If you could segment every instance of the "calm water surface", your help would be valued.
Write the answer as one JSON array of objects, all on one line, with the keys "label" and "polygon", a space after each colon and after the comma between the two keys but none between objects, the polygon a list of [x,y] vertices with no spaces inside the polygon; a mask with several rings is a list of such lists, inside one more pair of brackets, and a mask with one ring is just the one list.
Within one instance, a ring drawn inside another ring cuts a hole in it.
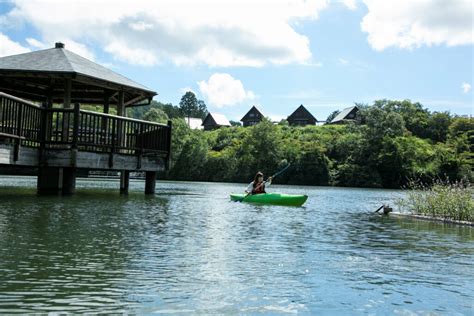
[{"label": "calm water surface", "polygon": [[474,314],[474,229],[470,228],[376,216],[372,212],[383,203],[390,203],[403,194],[398,191],[316,187],[272,186],[273,191],[307,194],[309,199],[305,207],[260,206],[230,202],[229,193],[242,191],[245,185],[208,183],[158,182],[156,196],[143,195],[144,182],[132,181],[129,196],[118,196],[118,182],[107,180],[79,180],[77,194],[71,197],[38,197],[35,192],[35,177],[0,177],[0,314],[10,313],[65,312],[79,313],[94,312],[157,313],[278,314],[283,313],[320,314],[439,314],[443,315]]}]

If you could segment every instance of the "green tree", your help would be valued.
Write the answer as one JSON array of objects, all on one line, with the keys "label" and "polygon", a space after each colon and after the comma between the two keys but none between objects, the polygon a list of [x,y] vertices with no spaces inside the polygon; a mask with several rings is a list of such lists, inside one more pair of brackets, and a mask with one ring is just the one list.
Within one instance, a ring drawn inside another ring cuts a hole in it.
[{"label": "green tree", "polygon": [[180,155],[185,143],[192,133],[192,131],[185,122],[182,118],[173,118],[172,121],[171,150],[171,168],[174,168],[177,160]]},{"label": "green tree", "polygon": [[448,133],[450,138],[455,138],[461,135],[466,135],[471,139],[469,140],[474,141],[473,136],[474,138],[474,118],[461,117],[457,117],[452,120],[452,121],[448,129]]},{"label": "green tree", "polygon": [[193,92],[189,91],[183,95],[179,104],[179,109],[183,117],[195,117],[199,118],[204,119],[207,114],[207,108],[203,100],[198,100]]},{"label": "green tree", "polygon": [[277,168],[280,161],[280,140],[278,128],[269,120],[265,118],[258,124],[252,127],[249,135],[246,139],[250,147],[251,153],[255,159],[255,165],[256,169],[262,170],[268,173],[272,172]]},{"label": "green tree", "polygon": [[205,138],[200,136],[198,133],[192,133],[186,138],[178,155],[175,163],[173,167],[170,171],[170,175],[175,179],[180,180],[202,180],[206,176],[203,171],[207,160],[208,147]]},{"label": "green tree", "polygon": [[367,124],[366,134],[367,138],[373,143],[370,145],[376,145],[386,136],[391,137],[402,136],[405,129],[405,125],[403,117],[399,114],[393,111],[391,111],[375,106],[366,109],[365,112],[366,126]]},{"label": "green tree", "polygon": [[301,148],[301,152],[299,153],[291,171],[291,178],[288,183],[294,183],[312,185],[327,185],[329,182],[329,169],[330,161],[324,152],[324,148],[313,142],[311,143],[307,143]]},{"label": "green tree", "polygon": [[168,117],[166,113],[162,110],[157,108],[151,108],[144,114],[142,119],[145,120],[153,122],[164,123],[165,123],[168,121]]},{"label": "green tree", "polygon": [[170,103],[166,103],[168,104],[160,104],[159,108],[163,110],[167,115],[169,118],[170,119],[176,118],[183,117],[179,109],[179,107],[175,106]]},{"label": "green tree", "polygon": [[377,170],[374,169],[369,166],[352,163],[348,161],[338,165],[333,169],[331,173],[332,183],[334,185],[346,187],[381,187],[382,183],[381,178]]},{"label": "green tree", "polygon": [[436,142],[444,142],[447,140],[447,136],[449,131],[449,127],[451,124],[451,119],[452,121],[451,115],[447,112],[434,112],[430,117],[428,123],[427,133],[429,138]]},{"label": "green tree", "polygon": [[174,106],[169,103],[165,104],[154,100],[153,99],[149,105],[132,107],[128,109],[128,116],[134,118],[139,119],[143,119],[144,115],[151,109],[157,109],[162,111],[166,114],[169,119],[172,119],[178,117],[182,117],[178,107]]},{"label": "green tree", "polygon": [[397,101],[389,100],[383,99],[385,100],[378,100],[374,102],[374,106],[379,108],[387,112],[393,112],[398,114],[402,117],[406,127],[413,135],[424,138],[428,138],[429,136],[427,130],[429,124],[430,114],[428,110],[424,108],[419,102],[413,103],[409,100]]},{"label": "green tree", "polygon": [[198,100],[198,116],[196,117],[203,119],[207,116],[208,112],[207,107],[204,101],[202,100]]}]

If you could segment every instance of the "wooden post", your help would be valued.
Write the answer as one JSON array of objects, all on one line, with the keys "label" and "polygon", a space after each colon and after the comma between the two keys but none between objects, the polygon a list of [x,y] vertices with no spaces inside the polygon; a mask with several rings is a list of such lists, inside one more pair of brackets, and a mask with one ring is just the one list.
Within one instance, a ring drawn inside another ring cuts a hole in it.
[{"label": "wooden post", "polygon": [[77,149],[77,145],[79,136],[79,132],[80,112],[80,105],[79,103],[75,103],[74,106],[74,119],[73,132],[72,147],[73,149]]},{"label": "wooden post", "polygon": [[[130,172],[127,170],[121,170],[120,173],[120,193],[122,194],[126,194],[128,193],[129,185],[129,176]],[[127,117],[126,116],[126,112],[124,104],[124,91],[120,90],[118,95],[117,114],[119,116]],[[120,147],[125,140],[123,139],[124,135],[123,131],[124,127],[121,121],[119,121],[118,124],[117,128],[118,132],[118,136],[117,138],[119,146]]]},{"label": "wooden post", "polygon": [[76,169],[74,168],[63,168],[62,192],[63,195],[70,195],[74,193],[75,192],[76,182]]},{"label": "wooden post", "polygon": [[167,145],[167,152],[165,164],[166,170],[169,170],[171,167],[170,162],[171,164],[171,150],[172,132],[172,122],[173,121],[169,120],[167,126],[168,124]]},{"label": "wooden post", "polygon": [[[106,138],[108,134],[107,132],[108,126],[108,119],[107,117],[103,117],[101,123],[101,135],[104,142],[108,141],[107,140]],[[107,114],[109,113],[110,101],[110,92],[106,90],[104,92],[104,106],[103,113]]]},{"label": "wooden post", "polygon": [[40,138],[39,140],[40,144],[38,152],[38,163],[40,167],[44,165],[45,163],[44,158],[45,142],[47,138],[47,125],[48,121],[47,114],[47,106],[48,108],[47,102],[42,103],[41,112],[40,130],[39,134]]},{"label": "wooden post", "polygon": [[80,111],[80,107],[79,103],[75,103],[74,105],[73,122],[73,131],[71,149],[71,167],[75,168],[77,163],[78,145],[79,133]]},{"label": "wooden post", "polygon": [[136,150],[137,158],[137,169],[141,169],[142,161],[142,157],[144,150],[144,132],[143,128],[144,124],[140,124],[140,126],[138,134],[136,139],[140,149]]},{"label": "wooden post", "polygon": [[116,138],[116,121],[114,118],[112,121],[111,144],[111,147],[109,157],[109,168],[112,168],[113,166],[113,162],[114,154],[116,150],[115,148]]},{"label": "wooden post", "polygon": [[156,178],[157,172],[152,171],[148,171],[146,172],[145,187],[145,194],[153,194],[155,193],[156,183]]},{"label": "wooden post", "polygon": [[72,80],[71,78],[67,78],[65,79],[64,90],[65,92],[64,97],[64,101],[63,108],[68,109],[66,108],[71,108],[71,98],[72,84]]},{"label": "wooden post", "polygon": [[16,132],[16,136],[18,136],[19,137],[15,139],[14,148],[14,155],[13,159],[15,162],[18,161],[19,157],[19,151],[21,140],[22,133],[22,129],[23,115],[23,109],[24,105],[21,103],[19,104],[18,105],[17,117],[16,124],[17,124],[16,128],[17,128]]},{"label": "wooden post", "polygon": [[127,170],[122,170],[120,174],[120,194],[128,194],[129,186],[129,178],[130,172]]},{"label": "wooden post", "polygon": [[40,167],[38,171],[37,186],[37,190],[38,194],[60,194],[62,190],[63,186],[63,168],[47,167]]},{"label": "wooden post", "polygon": [[[70,78],[66,78],[64,82],[64,97],[63,108],[65,109],[69,109],[72,107],[71,100],[72,81]],[[65,118],[68,117],[69,113],[63,113],[63,124],[61,134],[61,140],[64,141],[70,141],[69,120]]]},{"label": "wooden post", "polygon": [[120,90],[118,96],[117,111],[117,115],[120,116],[126,116],[126,112],[124,104],[124,91],[122,90]]},{"label": "wooden post", "polygon": [[104,106],[103,113],[107,114],[109,113],[110,103],[110,95],[111,95],[109,91],[105,90],[104,93]]},{"label": "wooden post", "polygon": [[[118,116],[122,116],[125,117],[126,115],[124,103],[124,92],[121,90],[118,95],[117,114]],[[118,121],[117,127],[117,140],[119,147],[121,146],[123,141],[124,141],[123,136],[123,130],[124,126],[122,121]]]}]

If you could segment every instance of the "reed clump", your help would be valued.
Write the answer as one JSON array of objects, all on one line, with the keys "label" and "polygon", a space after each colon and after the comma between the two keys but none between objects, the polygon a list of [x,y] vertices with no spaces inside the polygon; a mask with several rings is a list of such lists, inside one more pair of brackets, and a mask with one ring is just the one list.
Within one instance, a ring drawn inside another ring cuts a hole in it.
[{"label": "reed clump", "polygon": [[413,214],[458,221],[465,221],[474,222],[474,191],[472,186],[468,183],[461,181],[452,182],[439,180],[429,186],[422,183],[411,182],[407,188],[408,192],[405,198],[399,200],[397,204],[403,209],[408,211]]}]

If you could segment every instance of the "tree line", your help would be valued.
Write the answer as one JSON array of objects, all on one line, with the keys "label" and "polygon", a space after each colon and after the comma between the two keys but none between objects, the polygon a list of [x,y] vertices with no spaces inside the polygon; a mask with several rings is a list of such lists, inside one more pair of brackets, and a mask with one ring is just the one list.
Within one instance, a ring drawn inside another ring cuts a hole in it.
[{"label": "tree line", "polygon": [[150,105],[144,106],[134,107],[128,110],[128,116],[135,118],[156,122],[165,123],[171,119],[189,117],[204,119],[208,113],[206,103],[202,100],[198,100],[194,93],[188,90],[182,97],[180,101],[179,106],[175,106],[170,103],[167,104],[155,101],[151,101]]},{"label": "tree line", "polygon": [[[359,111],[354,121],[344,125],[333,125],[292,127],[284,119],[277,125],[266,119],[255,126],[245,128],[237,126],[210,131],[194,130],[189,129],[182,117],[186,116],[181,101],[179,107],[170,104],[152,103],[149,108],[133,109],[136,118],[165,122],[168,118],[173,121],[171,169],[163,177],[176,180],[239,182],[249,182],[256,171],[262,171],[268,176],[281,168],[283,162],[291,163],[289,170],[276,179],[276,183],[315,185],[398,188],[413,180],[429,182],[442,179],[474,181],[474,156],[474,119],[456,116],[446,112],[431,112],[421,104],[408,101],[378,100],[371,104],[357,104]],[[203,118],[207,110],[192,115]],[[153,108],[161,114],[155,116],[151,115]],[[338,113],[330,113],[329,120]]]}]

